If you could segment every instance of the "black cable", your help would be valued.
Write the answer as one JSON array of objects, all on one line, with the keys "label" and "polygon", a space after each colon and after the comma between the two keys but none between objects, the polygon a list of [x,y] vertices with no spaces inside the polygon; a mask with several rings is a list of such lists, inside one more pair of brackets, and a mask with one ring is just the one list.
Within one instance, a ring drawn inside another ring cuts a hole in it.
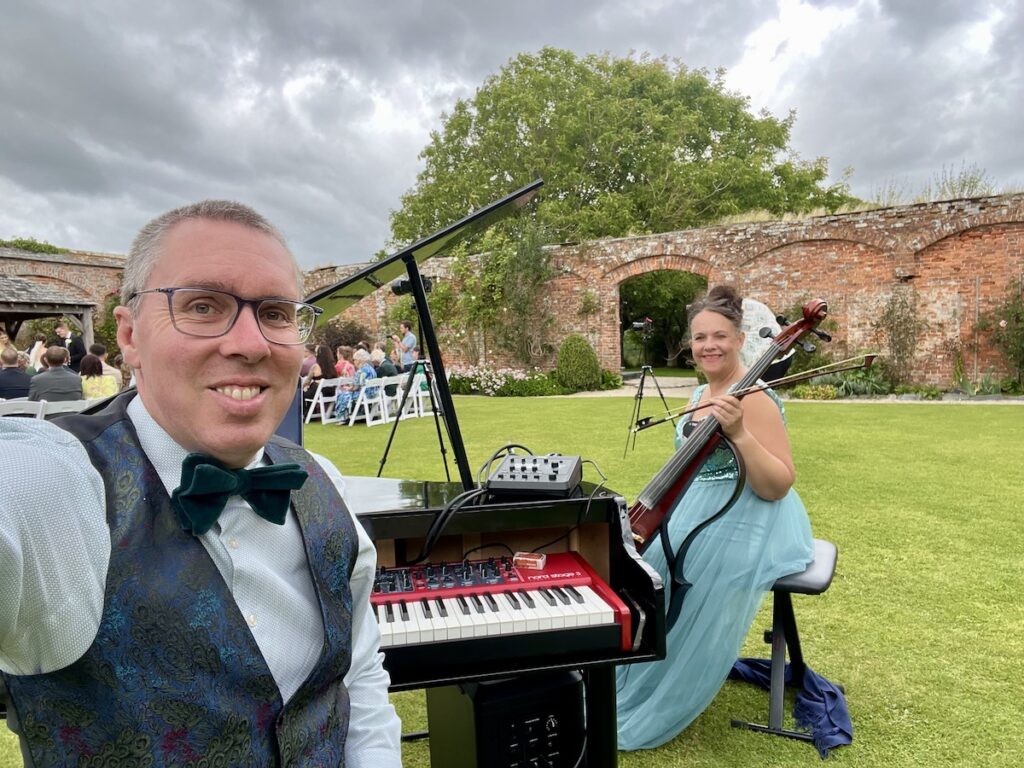
[{"label": "black cable", "polygon": [[401,735],[401,742],[410,742],[429,738],[429,731],[417,731]]},{"label": "black cable", "polygon": [[487,488],[474,488],[463,492],[454,498],[440,511],[428,530],[423,546],[417,558],[408,564],[416,564],[425,560],[430,554],[434,545],[443,532],[451,518],[461,507],[473,500],[480,498],[487,493]]},{"label": "black cable", "polygon": [[503,547],[510,555],[514,556],[515,552],[507,544],[500,542],[485,544],[473,548],[463,553],[462,558],[463,560],[467,559],[470,554],[479,550],[482,550],[493,547]]},{"label": "black cable", "polygon": [[588,496],[586,504],[580,509],[575,524],[553,540],[537,547],[530,551],[536,553],[553,545],[566,538],[575,530],[580,526],[585,518],[589,513],[592,502],[599,490],[605,485],[607,478],[600,469],[596,463],[591,460],[583,460],[583,463],[593,465],[601,478],[601,482],[597,484]]},{"label": "black cable", "polygon": [[529,455],[534,455],[531,449],[523,445],[514,443],[508,443],[498,448],[481,466],[477,478],[478,484],[483,484],[483,475],[490,470],[490,466],[499,458],[503,455],[503,452],[511,453],[511,449],[519,448],[525,451]]}]

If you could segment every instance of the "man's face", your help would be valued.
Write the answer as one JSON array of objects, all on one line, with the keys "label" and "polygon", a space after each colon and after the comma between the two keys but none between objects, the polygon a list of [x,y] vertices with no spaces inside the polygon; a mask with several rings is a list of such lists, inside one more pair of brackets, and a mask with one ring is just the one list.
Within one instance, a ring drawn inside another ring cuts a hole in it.
[{"label": "man's face", "polygon": [[[259,329],[252,307],[244,307],[231,331],[217,338],[192,337],[178,332],[172,324],[165,295],[146,294],[135,317],[126,306],[117,308],[118,342],[126,361],[134,368],[139,394],[151,415],[186,450],[207,453],[233,467],[246,466],[278,426],[293,399],[304,352],[302,345],[286,346],[267,342]],[[204,287],[226,291],[247,299],[274,297],[301,300],[292,258],[276,238],[233,222],[191,219],[174,226],[164,238],[161,252],[145,288]]]},{"label": "man's face", "polygon": [[55,330],[57,335],[62,339],[66,339],[69,335],[69,331],[67,327],[63,326],[58,326]]}]

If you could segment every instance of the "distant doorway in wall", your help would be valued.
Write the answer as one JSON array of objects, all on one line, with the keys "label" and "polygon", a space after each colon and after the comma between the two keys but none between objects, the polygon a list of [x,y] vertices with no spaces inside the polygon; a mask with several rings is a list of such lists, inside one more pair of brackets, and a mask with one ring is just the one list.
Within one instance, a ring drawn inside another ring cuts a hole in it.
[{"label": "distant doorway in wall", "polygon": [[656,368],[692,368],[687,339],[686,306],[708,287],[706,278],[695,273],[673,270],[660,270],[646,273],[628,279],[619,284],[622,364],[626,370],[635,370],[646,364]]}]

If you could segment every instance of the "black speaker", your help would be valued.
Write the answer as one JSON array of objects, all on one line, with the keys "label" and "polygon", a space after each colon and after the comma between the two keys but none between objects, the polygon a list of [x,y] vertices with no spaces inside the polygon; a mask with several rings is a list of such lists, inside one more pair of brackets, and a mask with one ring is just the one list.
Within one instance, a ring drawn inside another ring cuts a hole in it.
[{"label": "black speaker", "polygon": [[427,702],[431,765],[449,768],[582,768],[585,764],[586,729],[584,711],[584,683],[579,671],[564,672],[427,689]]}]

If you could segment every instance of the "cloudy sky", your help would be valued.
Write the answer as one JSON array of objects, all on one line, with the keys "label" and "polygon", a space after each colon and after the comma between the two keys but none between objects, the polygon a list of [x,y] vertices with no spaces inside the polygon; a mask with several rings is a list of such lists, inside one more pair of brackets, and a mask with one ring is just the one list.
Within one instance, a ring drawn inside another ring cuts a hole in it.
[{"label": "cloudy sky", "polygon": [[1024,99],[1024,0],[713,0],[376,0],[176,0],[172,3],[129,0],[0,0],[0,238],[31,236],[75,249],[125,253],[135,232],[149,217],[204,196],[234,198],[253,205],[283,229],[303,267],[366,261],[388,241],[388,214],[416,180],[419,153],[445,112],[515,55],[549,45],[585,54],[642,52],[679,59],[691,68],[726,68],[729,88],[749,96],[752,109],[797,115],[791,146],[805,158],[826,156],[835,180],[851,167],[851,189],[867,199],[893,184],[916,192],[944,169],[979,168],[999,190],[1024,187],[1024,145],[1019,127]]}]

